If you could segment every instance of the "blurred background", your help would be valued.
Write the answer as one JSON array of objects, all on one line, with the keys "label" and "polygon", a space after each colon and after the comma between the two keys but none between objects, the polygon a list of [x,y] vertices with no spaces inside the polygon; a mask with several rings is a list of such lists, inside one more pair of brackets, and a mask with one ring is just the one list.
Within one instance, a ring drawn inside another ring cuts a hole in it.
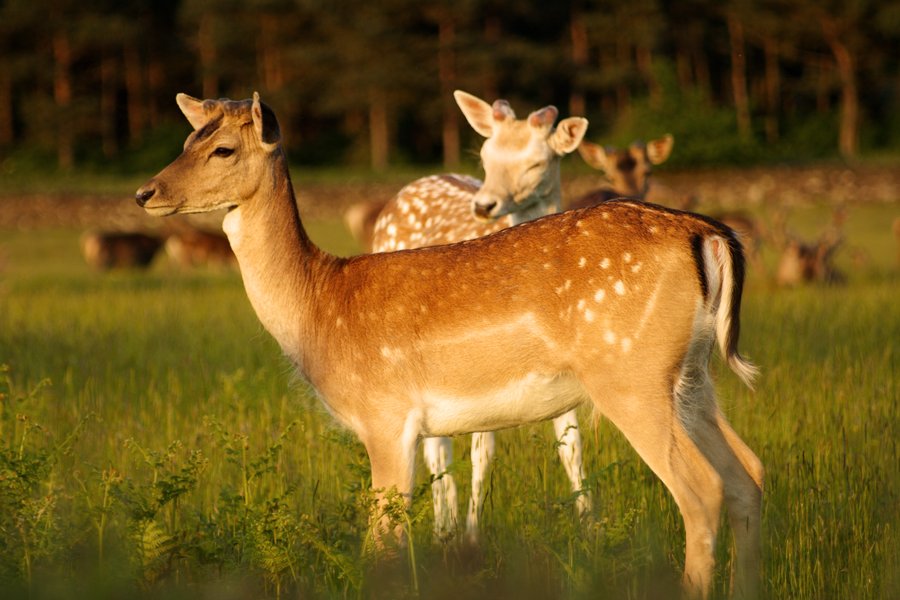
[{"label": "blurred background", "polygon": [[452,100],[453,89],[465,89],[489,101],[506,97],[520,114],[554,103],[564,115],[585,115],[591,120],[588,140],[619,144],[672,132],[678,143],[669,163],[684,167],[894,156],[900,152],[900,2],[893,0],[646,0],[612,1],[362,0],[7,0],[0,2],[0,175],[80,169],[127,172],[154,171],[169,161],[185,137],[186,126],[173,101],[179,91],[203,98],[246,98],[256,89],[279,116],[294,164],[355,166],[378,171],[413,165],[457,166],[479,143]]}]

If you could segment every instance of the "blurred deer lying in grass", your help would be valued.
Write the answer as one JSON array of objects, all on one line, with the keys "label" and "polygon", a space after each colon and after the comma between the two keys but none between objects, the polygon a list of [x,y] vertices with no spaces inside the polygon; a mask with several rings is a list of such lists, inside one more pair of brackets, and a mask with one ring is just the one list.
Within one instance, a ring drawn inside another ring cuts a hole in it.
[{"label": "blurred deer lying in grass", "polygon": [[840,207],[834,210],[831,223],[814,241],[806,240],[795,234],[788,232],[784,220],[784,212],[777,213],[778,226],[775,246],[781,250],[775,278],[777,285],[787,287],[810,283],[842,284],[846,281],[845,275],[834,266],[834,257],[844,241],[843,228],[846,218],[846,211]]},{"label": "blurred deer lying in grass", "polygon": [[180,227],[168,236],[165,243],[165,251],[172,262],[182,267],[225,267],[236,266],[236,259],[226,236],[220,233],[211,232],[190,227]]},{"label": "blurred deer lying in grass", "polygon": [[88,265],[99,270],[107,270],[121,268],[129,268],[142,269],[149,267],[163,243],[163,238],[159,236],[136,232],[118,232],[88,231],[81,236],[81,246],[83,257]]},{"label": "blurred deer lying in grass", "polygon": [[[484,181],[458,174],[448,174],[425,177],[406,185],[380,212],[373,228],[372,251],[380,252],[458,242],[483,236],[522,222],[559,211],[561,199],[560,163],[562,157],[574,151],[587,130],[587,120],[572,116],[555,124],[559,112],[551,105],[534,112],[520,121],[507,101],[498,99],[493,105],[459,90],[453,96],[470,125],[485,138],[480,153],[485,173]],[[458,516],[456,484],[448,469],[452,461],[453,440],[445,437],[430,437],[423,441],[425,460],[435,480],[432,487],[435,516],[435,535],[445,540],[457,530]],[[558,452],[573,491],[579,494],[575,503],[580,516],[586,516],[590,510],[590,496],[583,490],[582,443],[575,412],[570,411],[554,419]],[[486,476],[496,448],[493,432],[473,433],[471,445],[472,489],[466,520],[466,537],[469,542],[477,542],[479,521],[486,492]]]},{"label": "blurred deer lying in grass", "polygon": [[[193,128],[181,155],[137,191],[135,201],[153,216],[227,209],[223,227],[236,254],[248,297],[262,323],[338,421],[355,432],[367,449],[377,501],[373,532],[380,547],[402,537],[402,528],[387,516],[393,490],[409,503],[413,487],[416,449],[420,438],[489,431],[552,418],[587,402],[615,424],[671,492],[683,516],[686,539],[683,583],[690,594],[707,598],[713,578],[721,507],[726,505],[735,541],[733,590],[740,596],[755,596],[758,588],[763,467],[720,412],[707,366],[716,342],[729,367],[748,385],[757,370],[738,353],[744,255],[732,231],[711,219],[636,202],[614,201],[596,207],[551,215],[481,238],[450,245],[341,258],[324,253],[307,236],[298,211],[276,116],[261,101],[199,100],[180,94],[177,102]],[[507,208],[496,203],[487,216],[500,217]]]}]

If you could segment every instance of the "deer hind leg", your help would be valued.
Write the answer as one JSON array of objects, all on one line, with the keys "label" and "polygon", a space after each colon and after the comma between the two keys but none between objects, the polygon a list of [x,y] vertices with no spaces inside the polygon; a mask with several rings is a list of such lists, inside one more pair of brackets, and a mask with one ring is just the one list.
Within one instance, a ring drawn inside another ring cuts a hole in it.
[{"label": "deer hind leg", "polygon": [[576,508],[580,518],[584,518],[591,512],[591,499],[589,491],[584,488],[584,475],[582,457],[582,442],[575,409],[561,415],[553,420],[557,443],[557,449],[561,460],[571,484],[573,492],[580,492],[576,502]]},{"label": "deer hind leg", "polygon": [[472,467],[472,490],[469,505],[466,524],[466,540],[473,545],[478,542],[479,532],[479,521],[486,493],[485,482],[487,472],[495,452],[495,436],[493,432],[479,432],[472,435],[472,449],[471,453]]},{"label": "deer hind leg", "polygon": [[456,530],[458,522],[457,491],[454,478],[447,470],[452,460],[453,443],[450,438],[438,437],[440,438],[426,438],[423,443],[423,452],[426,463],[433,477],[432,488],[434,511],[434,536],[440,540],[445,540],[452,536]]},{"label": "deer hind leg", "polygon": [[[714,436],[718,430],[731,452],[725,454],[725,459],[718,467],[725,482],[725,499],[731,528],[733,532],[735,544],[735,557],[732,584],[735,598],[752,598],[757,597],[760,571],[761,525],[761,513],[763,490],[764,469],[760,460],[740,438],[721,413],[717,413],[715,428],[712,432]],[[716,441],[714,445],[722,449],[721,441]]]},{"label": "deer hind leg", "polygon": [[734,539],[735,558],[732,585],[735,596],[741,598],[756,598],[758,591],[760,560],[761,509],[764,472],[761,462],[733,430],[716,405],[713,385],[704,370],[696,378],[698,385],[678,399],[688,416],[684,420],[691,438],[699,450],[721,479],[723,495]]},{"label": "deer hind leg", "polygon": [[[656,392],[644,387],[639,390],[616,394],[604,391],[602,383],[586,386],[598,409],[618,427],[641,457],[667,487],[679,508],[684,522],[686,538],[683,584],[690,597],[708,598],[714,566],[714,551],[723,499],[723,482],[717,471],[697,446],[679,415],[677,394],[669,386],[656,386]],[[669,378],[661,376],[656,380],[665,381]]]}]

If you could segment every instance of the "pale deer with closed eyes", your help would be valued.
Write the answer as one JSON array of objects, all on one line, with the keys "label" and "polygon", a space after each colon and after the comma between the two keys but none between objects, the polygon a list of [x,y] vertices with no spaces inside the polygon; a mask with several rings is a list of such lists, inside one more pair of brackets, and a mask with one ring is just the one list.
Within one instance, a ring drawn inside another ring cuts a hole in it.
[{"label": "pale deer with closed eyes", "polygon": [[[558,212],[561,198],[560,159],[577,148],[587,129],[587,120],[573,116],[556,123],[558,112],[552,105],[533,112],[525,119],[518,119],[508,102],[499,99],[492,104],[459,90],[454,96],[466,119],[478,133],[486,138],[480,152],[485,174],[484,181],[458,174],[448,174],[425,177],[407,185],[382,209],[375,223],[371,241],[371,251],[378,252],[451,243],[483,236],[537,217]],[[425,438],[423,445],[425,460],[434,478],[432,485],[436,536],[442,539],[452,535],[458,524],[457,490],[453,476],[447,472],[452,460],[453,440],[442,438]],[[553,420],[559,455],[574,492],[579,493],[575,503],[580,516],[588,515],[591,497],[583,489],[582,443],[575,411],[569,411]],[[494,454],[495,440],[493,432],[478,432],[473,435],[471,446],[472,476],[471,496],[466,517],[466,539],[473,543],[477,541],[479,521],[486,491],[485,480]],[[473,206],[504,206],[513,209],[508,216],[490,220],[475,217]]]}]

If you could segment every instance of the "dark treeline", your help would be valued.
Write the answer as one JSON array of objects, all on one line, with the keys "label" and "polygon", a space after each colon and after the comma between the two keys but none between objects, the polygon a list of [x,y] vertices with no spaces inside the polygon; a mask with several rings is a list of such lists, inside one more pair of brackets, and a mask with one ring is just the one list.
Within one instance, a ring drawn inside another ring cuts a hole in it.
[{"label": "dark treeline", "polygon": [[678,140],[677,161],[699,163],[857,155],[862,151],[896,150],[900,145],[900,0],[653,0],[552,2],[484,0],[92,0],[7,0],[0,2],[0,154],[6,161],[51,160],[63,170],[80,165],[124,164],[165,145],[165,156],[185,132],[173,100],[180,90],[199,97],[247,97],[256,89],[278,112],[293,157],[308,164],[370,164],[375,170],[402,163],[443,163],[452,168],[475,141],[452,99],[452,90],[462,88],[489,100],[506,97],[520,113],[553,103],[566,115],[581,114],[591,119],[590,139],[603,142],[674,132]]}]

